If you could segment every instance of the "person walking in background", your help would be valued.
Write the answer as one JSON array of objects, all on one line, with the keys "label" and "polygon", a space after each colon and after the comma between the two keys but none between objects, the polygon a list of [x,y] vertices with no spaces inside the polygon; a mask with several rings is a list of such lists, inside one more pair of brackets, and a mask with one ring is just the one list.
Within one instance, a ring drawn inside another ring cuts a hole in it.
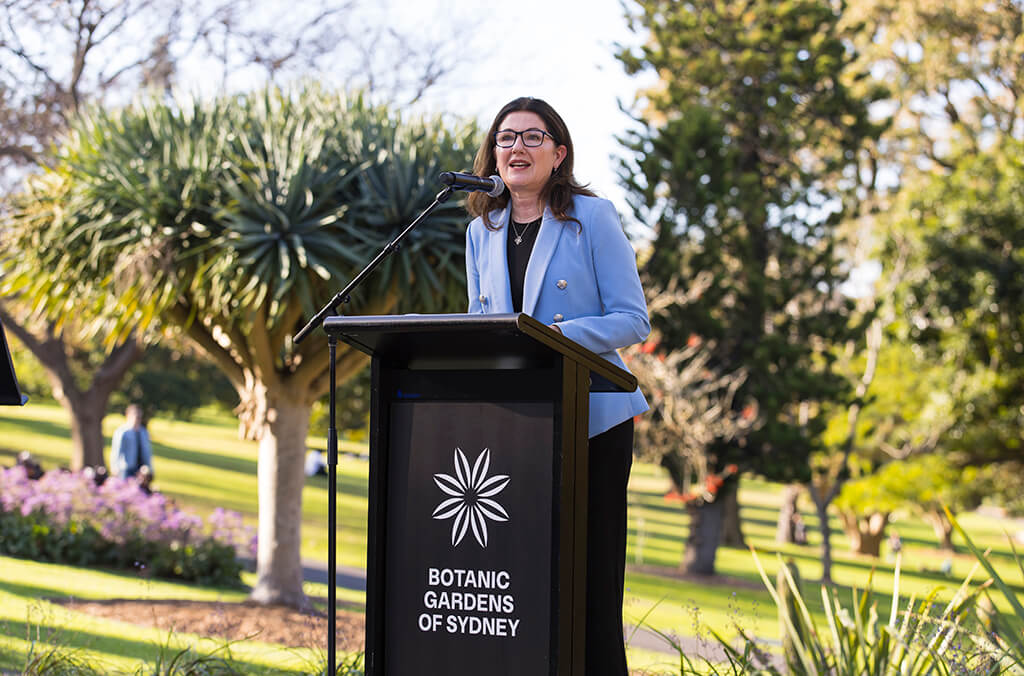
[{"label": "person walking in background", "polygon": [[902,549],[902,542],[900,534],[894,528],[888,537],[889,555],[889,559],[896,560]]},{"label": "person walking in background", "polygon": [[126,422],[115,431],[112,442],[111,463],[111,474],[124,478],[136,477],[142,467],[146,467],[148,476],[152,476],[152,449],[148,433],[143,423],[143,411],[139,405],[133,404],[126,408]]},{"label": "person walking in background", "polygon": [[[499,174],[507,189],[496,198],[476,191],[467,200],[467,209],[475,218],[467,229],[466,266],[470,314],[525,312],[625,370],[625,365],[616,350],[644,340],[650,329],[645,299],[638,274],[635,253],[624,234],[614,205],[576,182],[573,172],[574,148],[565,122],[552,107],[540,99],[525,97],[513,100],[498,112],[476,156],[474,174],[485,176]],[[590,394],[588,525],[586,593],[586,676],[625,676],[628,672],[624,648],[622,610],[626,541],[627,487],[633,452],[633,417],[649,409],[644,396],[638,391]]]}]

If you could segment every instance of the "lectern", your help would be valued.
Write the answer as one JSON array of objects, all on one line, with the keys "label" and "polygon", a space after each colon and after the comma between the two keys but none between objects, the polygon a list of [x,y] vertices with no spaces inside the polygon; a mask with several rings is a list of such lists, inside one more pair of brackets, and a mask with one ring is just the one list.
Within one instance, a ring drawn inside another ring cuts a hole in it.
[{"label": "lectern", "polygon": [[633,391],[636,378],[527,315],[459,315],[331,317],[323,322],[326,332],[372,356],[366,636],[366,671],[371,676],[406,676],[410,674],[584,676],[588,395],[590,391]]}]

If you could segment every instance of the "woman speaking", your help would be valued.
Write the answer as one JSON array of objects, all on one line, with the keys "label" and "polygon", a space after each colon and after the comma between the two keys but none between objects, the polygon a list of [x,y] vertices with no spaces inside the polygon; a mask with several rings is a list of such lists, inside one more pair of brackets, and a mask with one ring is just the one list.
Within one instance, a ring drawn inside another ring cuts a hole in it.
[{"label": "woman speaking", "polygon": [[[623,369],[625,365],[616,350],[644,340],[650,329],[646,305],[633,250],[625,236],[614,206],[575,181],[573,174],[574,149],[567,126],[555,110],[541,99],[522,97],[509,102],[498,112],[475,158],[474,173],[479,176],[499,175],[507,188],[498,197],[476,192],[468,197],[467,208],[474,218],[467,231],[466,265],[470,314],[525,312]],[[634,416],[648,410],[644,396],[638,390],[627,393],[594,393],[590,394],[586,652],[587,676],[627,676],[623,634],[622,611],[626,539],[626,489],[632,461]]]}]

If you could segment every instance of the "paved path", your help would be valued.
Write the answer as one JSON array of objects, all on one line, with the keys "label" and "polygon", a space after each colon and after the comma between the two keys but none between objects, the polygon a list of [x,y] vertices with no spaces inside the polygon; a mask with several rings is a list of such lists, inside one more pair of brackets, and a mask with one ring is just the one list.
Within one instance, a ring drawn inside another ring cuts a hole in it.
[{"label": "paved path", "polygon": [[[337,587],[366,592],[366,573],[364,569],[351,566],[337,565]],[[328,584],[329,580],[326,563],[308,560],[303,562],[304,581],[323,584]]]}]

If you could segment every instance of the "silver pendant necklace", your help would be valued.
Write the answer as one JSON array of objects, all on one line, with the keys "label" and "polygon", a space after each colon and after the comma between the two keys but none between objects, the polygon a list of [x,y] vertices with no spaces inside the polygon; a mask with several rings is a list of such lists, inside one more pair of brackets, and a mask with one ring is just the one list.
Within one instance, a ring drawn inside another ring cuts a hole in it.
[{"label": "silver pendant necklace", "polygon": [[516,228],[516,221],[510,221],[511,223],[513,232],[515,236],[513,240],[515,245],[519,245],[523,242],[523,238],[530,228],[536,221],[532,221],[524,225],[522,232],[519,232]]}]

